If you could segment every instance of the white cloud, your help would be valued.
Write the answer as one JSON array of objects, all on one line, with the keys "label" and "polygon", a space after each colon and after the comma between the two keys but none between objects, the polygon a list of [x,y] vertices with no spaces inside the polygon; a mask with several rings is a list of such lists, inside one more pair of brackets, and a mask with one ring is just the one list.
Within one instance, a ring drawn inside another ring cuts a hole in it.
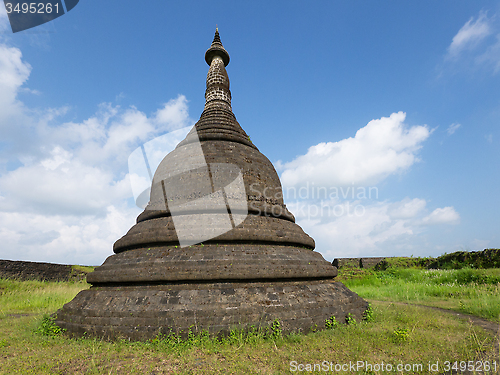
[{"label": "white cloud", "polygon": [[103,215],[110,204],[117,204],[132,195],[127,175],[118,181],[112,172],[99,167],[87,165],[73,158],[70,153],[57,147],[52,151],[53,156],[31,165],[25,165],[7,173],[0,177],[0,190],[6,199],[2,206],[2,211],[19,212],[30,212],[39,214],[54,215]]},{"label": "white cloud", "polygon": [[124,235],[135,222],[135,218],[140,212],[139,208],[116,207],[111,205],[106,208],[106,214],[102,217],[85,216],[49,215],[17,212],[0,212],[0,238],[3,245],[0,249],[0,259],[25,260],[73,264],[100,265],[107,256],[112,255],[112,244],[119,238]]},{"label": "white cloud", "polygon": [[498,22],[499,18],[496,14],[488,18],[485,12],[481,11],[475,20],[474,16],[462,27],[454,37],[447,51],[445,60],[465,69],[482,67],[488,70],[492,70],[494,74],[500,72],[500,27]]},{"label": "white cloud", "polygon": [[423,240],[424,235],[433,227],[443,224],[457,224],[459,220],[459,214],[451,207],[437,208],[429,215],[426,207],[427,203],[424,199],[414,198],[406,198],[398,202],[359,200],[342,201],[336,200],[317,202],[298,202],[286,203],[290,210],[296,217],[297,223],[310,235],[316,240],[316,251],[321,252],[326,259],[333,259],[339,257],[378,256],[397,256],[420,253],[421,256],[429,255],[422,252],[429,251],[429,247],[419,247]]},{"label": "white cloud", "polygon": [[485,138],[488,143],[492,143],[493,141],[493,134],[487,134],[489,135],[485,135]]},{"label": "white cloud", "polygon": [[461,124],[457,123],[452,123],[447,129],[448,136],[449,135],[451,135],[455,133],[461,126]]},{"label": "white cloud", "polygon": [[0,240],[3,245],[0,250],[0,258],[87,264],[100,264],[106,256],[112,255],[112,244],[129,230],[141,210],[133,205],[132,193],[128,175],[127,160],[129,155],[137,146],[154,138],[168,130],[193,124],[188,115],[187,99],[182,95],[168,102],[149,117],[134,107],[124,109],[107,103],[101,104],[94,115],[80,122],[63,122],[62,118],[72,111],[70,107],[35,109],[27,108],[18,98],[18,92],[30,90],[23,86],[29,78],[31,66],[23,60],[19,49],[0,44],[0,139],[10,147],[0,148]]},{"label": "white cloud", "polygon": [[[378,191],[371,191],[374,183],[379,182],[391,174],[398,173],[406,170],[418,160],[417,153],[431,133],[427,126],[417,126],[409,127],[404,124],[405,115],[402,111],[390,116],[371,121],[364,127],[358,130],[354,137],[335,142],[324,143],[311,147],[305,155],[300,156],[290,163],[282,163],[282,179],[287,205],[296,218],[298,224],[315,239],[318,251],[328,259],[339,257],[406,255],[422,252],[425,248],[418,248],[423,234],[436,225],[446,223],[458,223],[459,215],[452,207],[438,208],[429,214],[426,200],[408,197],[396,202],[386,201],[379,202]],[[327,187],[325,193],[320,187]]]},{"label": "white cloud", "polygon": [[[128,200],[132,204],[132,192],[128,175],[127,160],[129,155],[139,144],[152,138],[157,134],[154,117],[149,118],[143,113],[134,108],[124,110],[104,104],[94,116],[80,123],[47,124],[39,119],[31,119],[36,125],[36,131],[40,136],[38,147],[34,147],[31,155],[17,156],[22,166],[0,174],[0,217],[8,224],[0,232],[0,241],[11,244],[3,249],[17,249],[15,253],[0,255],[7,259],[40,260],[62,262],[63,257],[70,263],[87,263],[100,264],[106,255],[111,255],[113,243],[131,227],[140,211],[137,207],[124,204]],[[36,255],[33,251],[34,242],[38,242]]]},{"label": "white cloud", "polygon": [[4,44],[0,44],[0,81],[3,93],[2,99],[12,100],[13,95],[15,99],[15,94],[18,89],[29,77],[31,70],[31,66],[27,63],[22,61],[22,52],[17,48],[9,47]]},{"label": "white cloud", "polygon": [[455,211],[454,207],[450,206],[449,207],[439,208],[435,209],[431,214],[423,218],[422,222],[425,224],[458,224],[460,221],[460,215]]},{"label": "white cloud", "polygon": [[35,89],[25,88],[21,88],[20,91],[28,93],[35,95],[40,95],[43,94],[39,91]]},{"label": "white cloud", "polygon": [[107,132],[106,142],[103,146],[103,150],[106,157],[110,157],[114,155],[124,156],[129,154],[133,145],[135,146],[138,141],[145,142],[150,135],[154,133],[155,129],[153,125],[146,115],[135,108],[130,108],[123,113],[117,120],[112,122]]},{"label": "white cloud", "polygon": [[118,106],[113,106],[108,103],[101,104],[98,112],[92,117],[80,123],[69,122],[56,127],[43,127],[44,137],[53,140],[58,144],[74,149],[78,158],[92,164],[113,163],[114,168],[118,167],[115,163],[121,163],[122,167],[135,147],[171,130],[193,125],[194,121],[188,116],[187,100],[182,94],[175,99],[171,100],[149,117],[144,113],[133,107],[123,110]]},{"label": "white cloud", "polygon": [[405,199],[399,202],[394,203],[388,206],[388,215],[393,219],[407,219],[416,217],[420,213],[425,209],[426,205],[426,201],[423,199],[415,198],[410,200],[409,198],[405,198]]},{"label": "white cloud", "polygon": [[487,47],[486,51],[480,55],[476,59],[476,64],[485,64],[493,68],[494,73],[498,73],[500,70],[500,34],[497,33],[495,42]]},{"label": "white cloud", "polygon": [[72,155],[70,153],[58,146],[52,150],[51,155],[52,153],[52,158],[48,158],[44,160],[43,159],[40,163],[45,169],[50,170],[54,170],[62,164],[69,161]]},{"label": "white cloud", "polygon": [[22,60],[22,53],[18,48],[10,47],[4,44],[0,44],[0,130],[1,133],[5,125],[3,122],[7,120],[11,116],[19,114],[23,108],[22,104],[17,99],[17,95],[21,87],[27,80],[32,69],[30,65]]},{"label": "white cloud", "polygon": [[472,17],[467,21],[453,38],[452,42],[448,49],[449,57],[456,57],[464,50],[473,48],[486,37],[491,34],[490,20],[487,17],[486,13],[480,11],[480,13],[476,20]]},{"label": "white cloud", "polygon": [[[40,146],[43,141],[42,128],[56,118],[63,115],[67,112],[68,108],[57,108],[59,109],[47,108],[42,110],[27,108],[18,98],[19,92],[26,92],[32,90],[24,86],[28,79],[32,69],[30,65],[22,59],[22,52],[17,48],[12,47],[0,42],[0,140],[6,148],[4,154],[0,155],[0,159],[7,157],[12,159],[13,155],[18,158],[26,160],[30,158],[33,154],[33,150],[39,151]],[[6,151],[8,151],[8,157]]]},{"label": "white cloud", "polygon": [[175,99],[173,99],[168,102],[164,104],[163,108],[159,109],[156,113],[155,118],[156,123],[165,131],[171,131],[179,129],[185,127],[193,125],[194,121],[189,117],[187,101],[186,97],[184,95],[180,95]]},{"label": "white cloud", "polygon": [[418,160],[416,153],[431,133],[427,126],[413,126],[409,128],[404,124],[406,114],[402,112],[392,114],[388,117],[370,121],[366,126],[357,131],[355,137],[346,139],[336,142],[323,143],[310,147],[307,153],[298,157],[291,162],[283,163],[284,170],[281,176],[283,186],[296,186],[303,185],[308,182],[313,182],[318,186],[372,185],[392,174],[406,170]]},{"label": "white cloud", "polygon": [[[399,239],[411,237],[415,234],[414,229],[408,225],[408,220],[392,218],[389,212],[392,205],[386,202],[379,202],[367,205],[359,202],[344,202],[335,204],[339,209],[330,211],[331,215],[319,218],[297,215],[297,223],[310,235],[316,240],[317,250],[321,252],[326,259],[331,259],[339,257],[376,256],[394,254],[394,249],[386,249],[387,242]],[[295,215],[296,211],[291,207],[292,211]],[[364,209],[359,209],[360,205]]]},{"label": "white cloud", "polygon": [[[0,258],[90,264],[100,264],[106,256],[112,255],[112,244],[129,230],[141,210],[132,204],[132,192],[128,175],[127,160],[130,153],[140,144],[154,137],[157,133],[154,116],[150,117],[134,108],[123,110],[104,103],[94,116],[80,123],[47,124],[37,118],[32,120],[40,137],[37,150],[35,146],[31,155],[18,156],[21,166],[0,175],[0,223],[5,223],[0,231],[0,239],[6,245],[0,253]],[[15,253],[6,253],[7,249],[16,249]]]}]

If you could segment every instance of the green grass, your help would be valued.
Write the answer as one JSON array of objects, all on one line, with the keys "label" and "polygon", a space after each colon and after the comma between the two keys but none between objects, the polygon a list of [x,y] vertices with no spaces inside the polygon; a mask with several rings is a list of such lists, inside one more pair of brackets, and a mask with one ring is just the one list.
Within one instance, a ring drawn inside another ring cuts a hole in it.
[{"label": "green grass", "polygon": [[92,272],[95,268],[95,266],[87,266],[77,265],[73,265],[72,268],[73,271],[88,273]]},{"label": "green grass", "polygon": [[341,270],[340,277],[347,286],[364,298],[377,300],[406,302],[446,308],[475,315],[495,321],[500,322],[500,269],[478,269],[440,270],[406,269],[395,269],[391,268],[386,271],[378,271],[364,270],[360,271],[361,277],[357,277],[356,270]]},{"label": "green grass", "polygon": [[[330,329],[306,335],[281,335],[279,322],[275,322],[274,329],[268,332],[258,331],[247,333],[235,331],[227,338],[218,339],[207,335],[190,335],[186,341],[174,336],[160,337],[145,343],[124,341],[108,342],[90,338],[70,339],[59,332],[48,315],[73,298],[79,290],[89,287],[85,282],[49,282],[0,280],[0,374],[194,374],[277,374],[290,373],[291,362],[298,364],[322,364],[324,360],[334,365],[360,361],[371,363],[412,364],[423,364],[423,370],[410,373],[427,373],[427,363],[443,362],[447,360],[473,360],[486,351],[491,361],[493,354],[491,350],[494,339],[490,334],[464,320],[421,307],[399,305],[388,302],[373,302],[369,322],[353,322],[348,325],[336,324],[330,319]],[[373,289],[389,285],[389,281],[402,280],[401,275],[382,276],[374,272],[366,272],[365,276],[369,285]],[[358,279],[357,287],[362,287],[362,282]],[[377,373],[360,371],[358,373],[373,374]],[[414,274],[416,278],[425,276]],[[325,373],[321,372],[301,372],[306,373]]]},{"label": "green grass", "polygon": [[0,279],[0,317],[9,314],[51,313],[60,308],[65,303],[71,300],[80,290],[88,288],[90,285],[83,281],[65,282],[48,282],[32,280],[28,281],[21,281],[6,279]]},{"label": "green grass", "polygon": [[61,335],[34,333],[44,319],[28,317],[0,320],[0,329],[6,345],[0,349],[0,374],[140,374],[147,373],[164,374],[168,373],[189,374],[278,374],[290,372],[290,364],[293,360],[298,364],[319,364],[326,360],[334,364],[364,361],[374,364],[383,362],[395,365],[399,363],[424,364],[442,362],[449,359],[468,360],[476,358],[477,354],[492,345],[492,338],[480,329],[454,318],[434,313],[430,314],[423,308],[397,305],[382,302],[374,304],[373,322],[339,326],[333,329],[307,335],[276,336],[248,335],[236,332],[227,338],[220,340],[204,336],[193,336],[187,340],[159,339],[144,343],[130,343],[125,341],[109,342],[92,339],[68,339]]}]

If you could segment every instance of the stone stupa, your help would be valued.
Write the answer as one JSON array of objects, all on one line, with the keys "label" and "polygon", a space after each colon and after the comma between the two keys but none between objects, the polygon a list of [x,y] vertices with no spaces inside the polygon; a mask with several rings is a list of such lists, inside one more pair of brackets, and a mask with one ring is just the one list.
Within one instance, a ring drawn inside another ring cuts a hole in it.
[{"label": "stone stupa", "polygon": [[210,68],[207,76],[206,103],[200,119],[181,143],[162,160],[154,175],[148,205],[128,233],[114,244],[114,254],[86,277],[92,288],[83,291],[56,313],[56,324],[75,336],[90,335],[111,339],[122,337],[134,340],[150,339],[160,334],[208,331],[212,334],[225,334],[234,328],[267,327],[278,318],[284,332],[298,331],[306,333],[312,329],[323,328],[327,319],[334,315],[341,323],[350,312],[358,321],[368,306],[367,302],[338,282],[333,282],[338,270],[314,250],[315,241],[302,230],[284,204],[280,180],[271,162],[261,153],[238,123],[232,111],[228,76],[225,68],[229,62],[229,55],[222,45],[217,30],[212,45],[206,52],[205,59]]}]

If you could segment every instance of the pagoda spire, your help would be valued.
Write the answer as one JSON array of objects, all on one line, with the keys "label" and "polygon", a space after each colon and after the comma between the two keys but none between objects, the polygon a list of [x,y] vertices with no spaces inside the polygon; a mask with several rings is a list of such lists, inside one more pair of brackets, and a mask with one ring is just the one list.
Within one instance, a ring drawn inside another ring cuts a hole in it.
[{"label": "pagoda spire", "polygon": [[205,105],[199,121],[195,124],[195,128],[188,135],[179,145],[181,146],[187,143],[209,140],[227,140],[244,144],[252,148],[257,149],[248,136],[238,123],[232,109],[231,102],[232,98],[231,94],[229,77],[225,68],[229,63],[230,58],[228,53],[223,46],[220,39],[218,28],[216,28],[213,42],[205,54],[205,60],[210,67],[208,71],[206,80]]},{"label": "pagoda spire", "polygon": [[215,56],[219,56],[222,60],[224,62],[224,66],[228,66],[230,59],[228,52],[224,48],[221,42],[219,34],[218,27],[216,28],[214,39],[210,48],[206,51],[205,56],[205,60],[210,67],[212,61]]},{"label": "pagoda spire", "polygon": [[215,36],[210,48],[205,52],[205,60],[210,66],[207,76],[205,98],[206,99],[205,110],[215,105],[218,106],[222,106],[231,111],[231,93],[229,89],[229,78],[225,68],[229,62],[229,55],[221,43],[218,28],[216,28]]}]

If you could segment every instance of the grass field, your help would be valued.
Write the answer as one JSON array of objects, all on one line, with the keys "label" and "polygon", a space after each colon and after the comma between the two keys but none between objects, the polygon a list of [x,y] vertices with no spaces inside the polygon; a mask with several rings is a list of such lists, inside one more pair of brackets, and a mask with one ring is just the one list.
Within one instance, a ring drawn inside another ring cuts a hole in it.
[{"label": "grass field", "polygon": [[[341,272],[340,276],[350,288],[365,298],[383,300],[372,303],[373,319],[305,335],[281,336],[277,330],[271,335],[260,332],[245,334],[236,331],[228,338],[220,340],[201,335],[182,340],[172,337],[153,340],[145,343],[108,342],[92,339],[69,339],[57,332],[45,315],[54,312],[88,285],[84,282],[49,282],[0,280],[0,374],[232,374],[328,373],[325,369],[338,373],[382,374],[380,364],[392,364],[394,374],[443,373],[445,361],[468,361],[480,359],[496,360],[497,371],[484,371],[480,374],[500,373],[493,345],[498,338],[465,320],[424,307],[398,305],[390,301],[399,301],[442,306],[468,312],[477,303],[479,315],[498,320],[498,302],[490,297],[498,294],[498,270],[453,272],[447,271],[401,270],[375,272]],[[438,363],[439,372],[429,371],[429,365]],[[350,363],[356,367],[345,367]],[[397,372],[398,365],[403,367]]]},{"label": "grass field", "polygon": [[395,268],[384,271],[354,270],[341,270],[340,278],[349,288],[357,293],[363,298],[388,301],[406,302],[449,309],[482,317],[493,321],[500,322],[500,269],[472,269],[468,268],[453,270],[399,269]]}]

